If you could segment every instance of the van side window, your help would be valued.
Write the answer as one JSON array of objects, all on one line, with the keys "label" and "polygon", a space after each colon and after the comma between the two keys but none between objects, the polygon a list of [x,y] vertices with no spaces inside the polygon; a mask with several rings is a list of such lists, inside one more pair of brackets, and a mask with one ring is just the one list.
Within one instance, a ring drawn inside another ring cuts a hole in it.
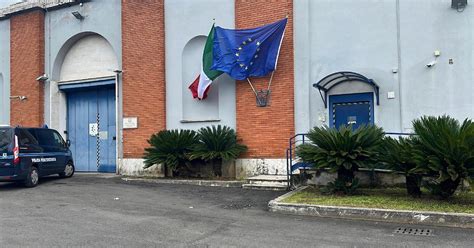
[{"label": "van side window", "polygon": [[36,134],[38,138],[39,142],[41,146],[58,147],[64,147],[64,145],[62,141],[62,138],[58,137],[58,134],[51,130],[45,129],[36,129]]},{"label": "van side window", "polygon": [[13,140],[12,129],[0,129],[0,153],[4,153],[10,151],[11,151],[11,147],[13,146]]},{"label": "van side window", "polygon": [[53,131],[53,134],[56,144],[58,144],[59,147],[66,147],[66,144],[61,135],[56,132]]},{"label": "van side window", "polygon": [[22,146],[34,145],[38,145],[38,141],[35,138],[28,130],[24,129],[18,129],[18,137],[19,145]]}]

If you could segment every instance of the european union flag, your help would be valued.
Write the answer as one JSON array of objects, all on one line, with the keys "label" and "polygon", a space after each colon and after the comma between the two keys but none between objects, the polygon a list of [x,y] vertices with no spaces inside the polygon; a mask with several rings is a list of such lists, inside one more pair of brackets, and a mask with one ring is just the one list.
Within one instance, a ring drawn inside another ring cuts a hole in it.
[{"label": "european union flag", "polygon": [[226,29],[216,26],[215,31],[213,45],[213,61],[211,69],[221,71],[226,73],[231,77],[237,80],[244,80],[250,77],[261,77],[266,75],[276,69],[277,61],[287,21],[287,17],[277,22],[260,27],[251,29],[244,29],[240,30]]}]

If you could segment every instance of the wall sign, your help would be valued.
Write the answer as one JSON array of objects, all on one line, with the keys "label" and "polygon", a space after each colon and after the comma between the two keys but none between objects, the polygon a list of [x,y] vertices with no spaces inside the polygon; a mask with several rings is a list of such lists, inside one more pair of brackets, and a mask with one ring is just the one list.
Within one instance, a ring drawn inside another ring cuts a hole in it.
[{"label": "wall sign", "polygon": [[123,120],[123,129],[133,129],[138,128],[138,117],[124,117]]},{"label": "wall sign", "polygon": [[98,124],[96,123],[89,123],[89,135],[92,136],[97,136],[99,131],[98,128]]}]

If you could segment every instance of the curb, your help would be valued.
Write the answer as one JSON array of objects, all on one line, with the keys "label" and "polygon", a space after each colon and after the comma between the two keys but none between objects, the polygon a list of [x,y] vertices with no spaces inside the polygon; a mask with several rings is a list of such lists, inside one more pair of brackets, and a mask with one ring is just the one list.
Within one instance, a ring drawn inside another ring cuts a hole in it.
[{"label": "curb", "polygon": [[308,187],[302,187],[297,190],[290,192],[270,201],[268,205],[270,212],[298,215],[314,216],[321,217],[338,218],[362,220],[391,222],[429,225],[468,228],[474,228],[474,214],[447,213],[439,212],[416,211],[385,209],[368,208],[350,207],[344,207],[319,205],[288,203],[281,203],[282,200]]},{"label": "curb", "polygon": [[211,180],[186,180],[182,179],[178,180],[172,179],[162,179],[140,178],[135,178],[125,177],[121,179],[126,182],[143,182],[147,183],[166,184],[175,184],[186,185],[207,186],[212,187],[241,188],[244,182],[240,181],[233,181]]}]

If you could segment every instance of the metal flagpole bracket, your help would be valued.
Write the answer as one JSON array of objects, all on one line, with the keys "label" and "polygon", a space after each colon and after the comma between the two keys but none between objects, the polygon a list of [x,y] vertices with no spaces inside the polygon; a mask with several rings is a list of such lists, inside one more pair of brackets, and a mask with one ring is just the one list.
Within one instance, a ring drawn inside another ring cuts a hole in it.
[{"label": "metal flagpole bracket", "polygon": [[269,83],[267,89],[258,90],[258,92],[255,88],[251,82],[249,78],[247,78],[247,81],[251,87],[255,95],[256,99],[256,103],[257,107],[266,107],[269,105],[270,99],[270,95],[271,91],[270,88],[272,83],[274,72],[274,70],[271,75]]},{"label": "metal flagpole bracket", "polygon": [[257,107],[266,107],[268,104],[269,106],[270,95],[271,91],[269,90],[260,90],[256,92],[256,97]]}]

